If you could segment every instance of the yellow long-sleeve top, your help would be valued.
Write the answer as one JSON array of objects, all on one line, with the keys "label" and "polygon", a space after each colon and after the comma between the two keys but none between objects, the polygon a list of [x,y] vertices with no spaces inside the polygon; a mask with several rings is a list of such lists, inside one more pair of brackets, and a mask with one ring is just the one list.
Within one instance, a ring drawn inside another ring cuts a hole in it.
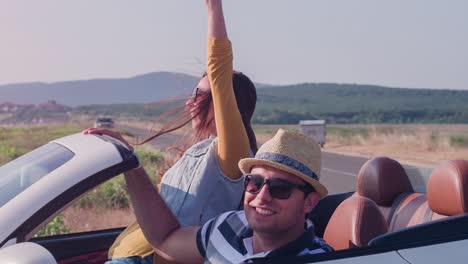
[{"label": "yellow long-sleeve top", "polygon": [[[208,38],[208,66],[207,73],[211,88],[212,97],[214,106],[216,127],[218,140],[217,145],[217,156],[220,167],[224,175],[234,180],[238,179],[242,175],[237,164],[240,159],[248,157],[250,152],[249,140],[238,109],[233,88],[232,80],[233,70],[233,57],[231,43],[227,38]],[[146,240],[136,220],[126,228],[115,241],[108,254],[108,258],[117,258],[135,256],[145,257],[153,253],[152,247]]]}]

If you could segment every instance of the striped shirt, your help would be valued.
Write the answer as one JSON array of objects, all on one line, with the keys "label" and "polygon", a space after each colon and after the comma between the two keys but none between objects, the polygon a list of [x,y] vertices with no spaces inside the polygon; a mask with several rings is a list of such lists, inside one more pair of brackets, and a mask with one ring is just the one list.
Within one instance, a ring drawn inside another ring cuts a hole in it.
[{"label": "striped shirt", "polygon": [[254,255],[252,243],[253,232],[249,226],[244,211],[232,211],[223,214],[205,223],[199,230],[197,234],[197,245],[201,255],[205,258],[205,263],[249,263],[266,257],[271,258],[271,257],[300,256],[334,251],[333,249],[322,240],[314,235],[313,228],[307,229],[300,237],[286,245],[272,251],[258,253]]}]

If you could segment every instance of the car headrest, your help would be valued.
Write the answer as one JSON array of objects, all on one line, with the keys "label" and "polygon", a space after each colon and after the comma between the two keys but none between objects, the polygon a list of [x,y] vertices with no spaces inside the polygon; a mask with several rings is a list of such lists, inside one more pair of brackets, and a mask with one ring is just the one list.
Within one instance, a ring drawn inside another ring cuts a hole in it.
[{"label": "car headrest", "polygon": [[435,213],[450,216],[458,214],[462,214],[468,212],[468,160],[453,160],[442,163],[435,168],[430,176],[427,188],[427,194],[429,206]]},{"label": "car headrest", "polygon": [[414,192],[406,172],[400,163],[387,157],[376,157],[367,161],[361,168],[358,175],[358,180],[357,191],[359,195],[369,198],[381,206],[391,206],[393,200],[400,194],[406,192]]},{"label": "car headrest", "polygon": [[326,242],[336,250],[340,250],[357,247],[366,246],[370,240],[388,231],[386,220],[379,210],[375,202],[367,198],[360,196],[351,196],[340,204],[335,210],[328,223],[323,237]]}]

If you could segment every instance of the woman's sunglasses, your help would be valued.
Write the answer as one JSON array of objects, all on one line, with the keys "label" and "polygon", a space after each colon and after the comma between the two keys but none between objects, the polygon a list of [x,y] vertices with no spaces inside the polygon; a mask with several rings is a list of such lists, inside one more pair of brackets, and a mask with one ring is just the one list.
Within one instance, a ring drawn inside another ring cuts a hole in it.
[{"label": "woman's sunglasses", "polygon": [[200,98],[210,94],[211,92],[210,90],[204,89],[197,87],[193,90],[192,94],[193,102],[195,102]]},{"label": "woman's sunglasses", "polygon": [[296,184],[287,180],[283,179],[276,178],[266,179],[264,177],[257,175],[245,175],[244,182],[244,190],[248,192],[253,194],[257,194],[260,192],[264,185],[268,185],[268,190],[270,194],[273,198],[284,200],[290,197],[294,188],[295,188],[303,192],[307,195],[312,192],[315,192],[315,190],[310,184],[302,185]]}]

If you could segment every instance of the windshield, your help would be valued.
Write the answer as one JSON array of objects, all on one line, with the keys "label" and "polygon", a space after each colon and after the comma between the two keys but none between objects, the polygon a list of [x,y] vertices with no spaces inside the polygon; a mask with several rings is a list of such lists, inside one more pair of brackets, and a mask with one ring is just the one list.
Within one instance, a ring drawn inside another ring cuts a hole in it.
[{"label": "windshield", "polygon": [[5,204],[14,197],[45,176],[65,163],[73,157],[74,153],[62,146],[54,143],[49,143],[30,152],[0,167],[0,207]]}]

